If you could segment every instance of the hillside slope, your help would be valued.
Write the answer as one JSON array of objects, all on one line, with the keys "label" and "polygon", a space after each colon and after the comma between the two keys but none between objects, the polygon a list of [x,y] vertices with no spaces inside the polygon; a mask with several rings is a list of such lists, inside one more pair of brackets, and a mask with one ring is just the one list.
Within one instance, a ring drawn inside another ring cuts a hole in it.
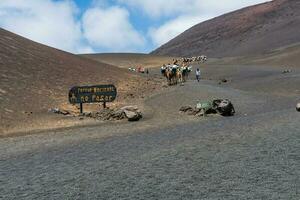
[{"label": "hillside slope", "polygon": [[221,16],[199,24],[186,31],[151,53],[157,55],[180,56],[189,56],[205,54],[211,57],[228,57],[261,54],[274,49],[294,44],[300,41],[300,0],[274,0],[274,1],[249,7],[227,14]]},{"label": "hillside slope", "polygon": [[148,68],[157,67],[167,63],[171,63],[173,59],[173,57],[160,56],[145,54],[131,53],[104,53],[102,54],[87,54],[81,55],[84,57],[109,64],[123,68],[133,67],[142,66]]},{"label": "hillside slope", "polygon": [[49,108],[68,106],[68,92],[71,87],[77,85],[102,84],[116,84],[119,92],[118,101],[122,100],[122,95],[132,89],[135,81],[140,81],[141,78],[128,73],[127,70],[120,69],[116,67],[91,60],[39,44],[14,34],[3,29],[0,29],[0,118],[0,132],[16,127],[20,123],[26,124],[31,126],[34,124],[33,119],[40,119],[42,115],[46,113]]}]

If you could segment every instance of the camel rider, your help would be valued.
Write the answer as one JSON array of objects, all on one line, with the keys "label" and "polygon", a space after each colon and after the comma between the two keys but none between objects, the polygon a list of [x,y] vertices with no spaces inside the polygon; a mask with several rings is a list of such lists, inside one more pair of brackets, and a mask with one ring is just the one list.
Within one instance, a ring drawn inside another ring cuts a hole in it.
[{"label": "camel rider", "polygon": [[167,64],[166,68],[169,69],[171,69],[171,64],[169,64],[171,63]]},{"label": "camel rider", "polygon": [[173,64],[171,68],[172,72],[175,73],[176,73],[177,70],[179,66],[175,64]]},{"label": "camel rider", "polygon": [[165,64],[163,64],[163,66],[161,68],[161,73],[164,74],[166,70],[166,68],[167,68]]}]

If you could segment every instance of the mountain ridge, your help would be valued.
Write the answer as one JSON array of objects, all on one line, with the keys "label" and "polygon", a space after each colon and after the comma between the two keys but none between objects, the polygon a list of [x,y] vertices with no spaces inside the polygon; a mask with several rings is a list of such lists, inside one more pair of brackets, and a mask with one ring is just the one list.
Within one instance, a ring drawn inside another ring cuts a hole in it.
[{"label": "mountain ridge", "polygon": [[169,56],[194,56],[204,54],[213,57],[229,57],[262,54],[278,48],[296,43],[300,41],[300,14],[298,11],[300,8],[300,1],[294,0],[277,0],[244,8],[220,16],[196,25],[189,29],[152,52],[150,54]]}]

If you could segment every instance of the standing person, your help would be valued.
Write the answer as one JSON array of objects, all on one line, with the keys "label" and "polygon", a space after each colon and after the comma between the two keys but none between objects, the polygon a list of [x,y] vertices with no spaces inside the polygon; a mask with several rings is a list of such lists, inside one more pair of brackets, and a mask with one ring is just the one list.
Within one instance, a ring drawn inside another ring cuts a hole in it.
[{"label": "standing person", "polygon": [[196,78],[198,82],[200,81],[200,77],[201,73],[199,68],[197,68],[196,73]]}]

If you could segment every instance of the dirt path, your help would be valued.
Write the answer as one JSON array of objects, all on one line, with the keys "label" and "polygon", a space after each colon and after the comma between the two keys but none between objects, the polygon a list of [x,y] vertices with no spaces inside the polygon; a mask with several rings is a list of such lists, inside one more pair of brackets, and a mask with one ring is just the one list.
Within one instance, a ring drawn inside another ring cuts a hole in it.
[{"label": "dirt path", "polygon": [[[145,105],[145,118],[139,123],[105,124],[100,126],[73,128],[48,132],[42,134],[13,138],[5,138],[0,140],[0,199],[155,199],[299,199],[300,193],[300,158],[298,154],[300,138],[299,124],[300,116],[294,109],[295,103],[298,99],[297,95],[279,95],[272,92],[274,88],[272,82],[278,79],[278,73],[265,74],[270,93],[262,92],[259,87],[249,87],[249,83],[260,77],[260,73],[248,79],[244,78],[236,82],[231,82],[219,85],[216,80],[204,80],[199,83],[190,81],[183,86],[177,86],[169,89],[146,100]],[[198,99],[211,99],[220,97],[231,99],[237,111],[237,115],[229,118],[219,117],[212,117],[199,119],[179,114],[178,110],[181,105],[195,104]],[[287,76],[298,76],[298,72]],[[282,83],[283,87],[288,87],[290,83],[286,85]]]}]

